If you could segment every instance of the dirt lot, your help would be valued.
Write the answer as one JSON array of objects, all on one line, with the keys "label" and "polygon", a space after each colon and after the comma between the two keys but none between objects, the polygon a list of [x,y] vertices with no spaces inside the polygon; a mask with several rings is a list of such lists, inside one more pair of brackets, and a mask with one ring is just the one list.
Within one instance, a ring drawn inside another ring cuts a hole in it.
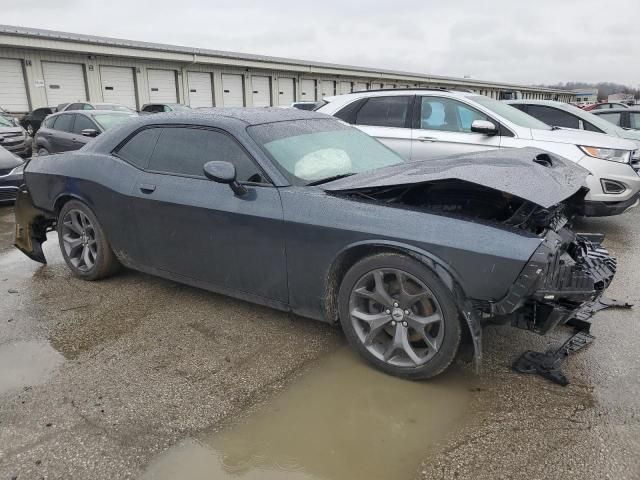
[{"label": "dirt lot", "polygon": [[[489,327],[485,333],[485,363],[478,377],[463,360],[435,382],[408,383],[371,371],[349,352],[337,328],[130,271],[103,282],[86,283],[72,277],[62,261],[55,236],[46,244],[47,266],[36,264],[11,247],[13,220],[10,208],[0,208],[0,479],[234,478],[333,479],[351,478],[527,478],[640,479],[640,310],[599,312],[593,324],[597,342],[570,359],[565,370],[573,383],[564,389],[539,378],[513,374],[508,365],[525,349],[543,350],[565,338],[567,330],[545,338],[506,327]],[[616,218],[582,221],[580,230],[606,232],[608,248],[619,257],[619,271],[609,295],[640,304],[640,214],[640,210]]]}]

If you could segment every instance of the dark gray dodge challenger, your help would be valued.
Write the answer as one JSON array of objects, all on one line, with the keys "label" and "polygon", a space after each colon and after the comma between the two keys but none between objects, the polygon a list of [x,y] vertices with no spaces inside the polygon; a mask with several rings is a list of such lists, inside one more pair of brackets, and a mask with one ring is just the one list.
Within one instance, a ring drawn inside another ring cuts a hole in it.
[{"label": "dark gray dodge challenger", "polygon": [[549,153],[531,149],[504,149],[427,162],[408,163],[377,141],[339,121],[320,114],[291,109],[213,109],[205,112],[143,116],[105,133],[79,151],[31,159],[24,171],[26,184],[19,193],[16,208],[16,246],[34,260],[45,263],[42,247],[47,231],[56,229],[64,259],[74,275],[87,280],[103,279],[123,266],[316,319],[340,323],[351,345],[371,364],[386,372],[406,378],[428,378],[443,372],[453,361],[465,330],[473,341],[477,361],[481,356],[481,326],[489,321],[507,323],[543,334],[569,320],[582,305],[600,297],[615,275],[615,262],[600,245],[602,236],[576,234],[566,225],[583,207],[585,169]]}]

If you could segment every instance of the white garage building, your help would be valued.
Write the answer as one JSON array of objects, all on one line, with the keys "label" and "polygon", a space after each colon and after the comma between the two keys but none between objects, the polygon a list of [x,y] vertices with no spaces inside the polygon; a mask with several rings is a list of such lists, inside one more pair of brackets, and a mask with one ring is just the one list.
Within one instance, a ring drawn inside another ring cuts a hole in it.
[{"label": "white garage building", "polygon": [[485,81],[393,71],[175,46],[29,28],[0,25],[0,106],[11,112],[22,113],[38,107],[77,101],[114,102],[137,108],[148,102],[181,102],[195,107],[266,106],[290,105],[293,101],[314,101],[326,96],[370,89],[423,87],[434,88],[463,88],[496,98],[521,98],[556,99],[566,102],[575,100],[575,94],[569,91]]}]

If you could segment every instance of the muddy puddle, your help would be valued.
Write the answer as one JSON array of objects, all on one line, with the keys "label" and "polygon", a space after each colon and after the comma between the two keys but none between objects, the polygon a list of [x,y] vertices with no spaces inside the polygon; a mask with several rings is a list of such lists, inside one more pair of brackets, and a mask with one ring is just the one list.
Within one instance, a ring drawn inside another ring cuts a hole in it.
[{"label": "muddy puddle", "polygon": [[48,342],[40,341],[18,341],[0,345],[0,394],[43,383],[57,370],[64,360],[61,354],[51,347]]},{"label": "muddy puddle", "polygon": [[428,382],[408,382],[382,374],[365,365],[345,347],[304,373],[271,401],[258,407],[251,415],[220,431],[185,440],[152,462],[142,478],[146,480],[262,479],[305,480],[366,478],[370,480],[412,478],[430,446],[441,441],[458,426],[468,407],[470,380],[455,370]]}]

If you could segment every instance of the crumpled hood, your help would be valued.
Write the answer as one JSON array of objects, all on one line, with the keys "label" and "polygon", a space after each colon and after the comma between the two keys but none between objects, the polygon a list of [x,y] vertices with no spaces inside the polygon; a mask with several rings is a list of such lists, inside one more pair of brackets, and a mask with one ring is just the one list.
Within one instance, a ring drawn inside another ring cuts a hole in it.
[{"label": "crumpled hood", "polygon": [[546,130],[531,129],[532,138],[536,140],[559,143],[569,143],[577,145],[581,145],[605,148],[628,150],[634,150],[637,148],[635,142],[610,135],[583,130],[571,129]]},{"label": "crumpled hood", "polygon": [[[459,180],[483,186],[528,200],[544,208],[548,208],[560,203],[574,194],[584,187],[589,171],[568,160],[540,149],[528,147],[519,149],[501,149],[453,156],[425,161],[404,163],[357,174],[321,185],[325,191],[332,192],[396,186],[448,180]],[[550,166],[545,160],[550,161]]]},{"label": "crumpled hood", "polygon": [[0,146],[0,171],[14,168],[22,164],[24,162],[20,158],[5,149]]}]

